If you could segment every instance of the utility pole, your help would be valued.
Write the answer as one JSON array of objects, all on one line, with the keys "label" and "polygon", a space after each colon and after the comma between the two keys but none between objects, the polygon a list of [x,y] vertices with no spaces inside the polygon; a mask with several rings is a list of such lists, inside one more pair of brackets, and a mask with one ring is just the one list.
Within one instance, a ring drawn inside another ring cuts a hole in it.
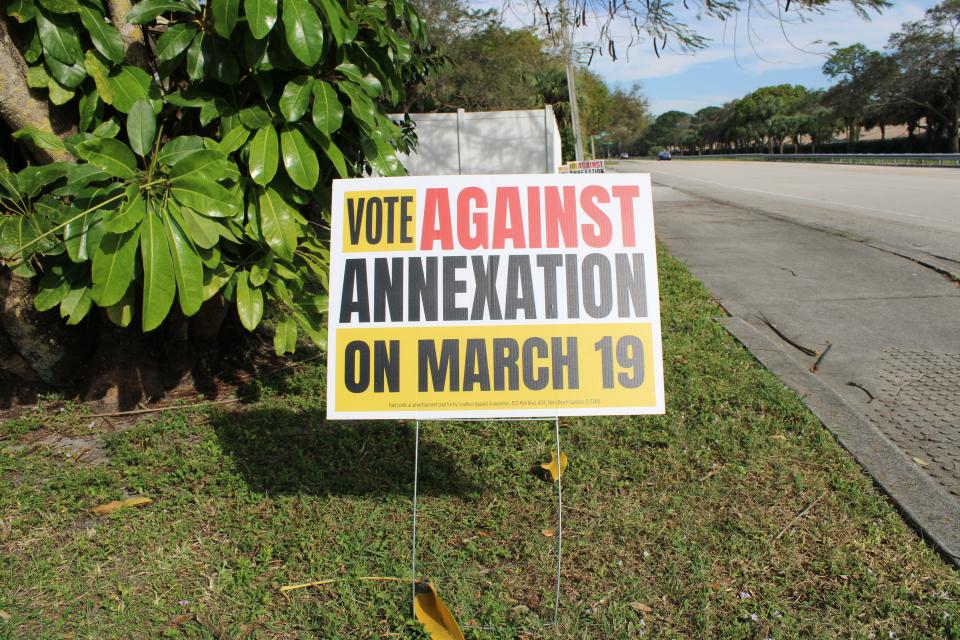
[{"label": "utility pole", "polygon": [[583,160],[583,149],[577,100],[573,54],[573,38],[574,26],[570,20],[565,1],[559,0],[559,11],[561,23],[561,43],[562,55],[565,63],[571,116],[571,123],[574,131],[575,143],[575,159],[579,161]]}]

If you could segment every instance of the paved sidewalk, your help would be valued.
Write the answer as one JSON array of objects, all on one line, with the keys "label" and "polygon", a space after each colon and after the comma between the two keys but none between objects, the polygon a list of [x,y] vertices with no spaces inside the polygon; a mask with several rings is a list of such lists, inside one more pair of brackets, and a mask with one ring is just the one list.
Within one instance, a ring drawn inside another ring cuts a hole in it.
[{"label": "paved sidewalk", "polygon": [[897,254],[845,236],[757,210],[719,203],[663,186],[654,187],[654,206],[658,237],[701,280],[730,314],[725,325],[768,367],[797,392],[907,514],[956,563],[960,558],[960,286],[943,274]]}]

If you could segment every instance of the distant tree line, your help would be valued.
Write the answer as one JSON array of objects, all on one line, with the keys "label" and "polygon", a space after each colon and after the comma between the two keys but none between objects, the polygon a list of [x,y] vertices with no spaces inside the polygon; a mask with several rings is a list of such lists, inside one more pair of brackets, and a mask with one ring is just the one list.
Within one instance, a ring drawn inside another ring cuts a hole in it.
[{"label": "distant tree line", "polygon": [[[408,112],[451,112],[461,108],[470,111],[533,109],[552,104],[560,128],[565,160],[573,157],[573,132],[571,127],[567,83],[563,61],[551,48],[551,44],[531,29],[514,29],[503,26],[498,11],[471,9],[463,0],[419,0],[416,5],[430,29],[431,39],[447,61],[440,71],[413,88],[405,105]],[[610,90],[600,77],[585,67],[577,71],[576,82],[582,132],[587,153],[594,149],[596,156],[622,152],[637,153],[643,148],[642,135],[650,119],[647,102],[636,85],[630,90]]]},{"label": "distant tree line", "polygon": [[[837,82],[826,91],[788,84],[764,87],[721,106],[711,106],[690,114],[678,111],[663,112],[647,129],[642,140],[643,153],[664,149],[688,153],[801,152],[836,151],[859,152],[867,151],[960,152],[960,0],[948,0],[928,10],[922,20],[906,23],[891,37],[885,51],[873,51],[861,44],[835,49],[823,67],[823,72]],[[887,128],[893,126],[906,127],[907,141],[888,141]],[[881,141],[860,142],[861,129],[880,128]],[[847,137],[839,150],[832,142],[838,131]]]}]

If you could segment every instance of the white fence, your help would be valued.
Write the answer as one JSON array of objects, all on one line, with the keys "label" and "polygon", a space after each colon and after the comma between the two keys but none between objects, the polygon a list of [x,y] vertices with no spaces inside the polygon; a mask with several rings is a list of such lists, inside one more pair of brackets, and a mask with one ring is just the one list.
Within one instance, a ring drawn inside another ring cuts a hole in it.
[{"label": "white fence", "polygon": [[562,161],[560,136],[552,108],[549,104],[543,110],[468,112],[409,114],[415,123],[419,144],[416,153],[400,158],[411,175],[492,174],[533,174],[556,173]]}]

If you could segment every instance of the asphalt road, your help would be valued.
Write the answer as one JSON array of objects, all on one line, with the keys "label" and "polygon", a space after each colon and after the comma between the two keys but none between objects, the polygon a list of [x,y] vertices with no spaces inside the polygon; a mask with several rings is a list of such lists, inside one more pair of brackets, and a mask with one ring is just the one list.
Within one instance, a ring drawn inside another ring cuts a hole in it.
[{"label": "asphalt road", "polygon": [[793,163],[681,160],[666,162],[631,160],[620,163],[618,171],[650,172],[657,182],[699,195],[760,209],[808,224],[826,228],[854,236],[956,262],[951,268],[960,273],[960,169],[860,166]]},{"label": "asphalt road", "polygon": [[722,161],[624,162],[610,165],[612,171],[651,172],[654,185],[654,214],[658,239],[701,280],[730,316],[721,321],[752,353],[796,392],[920,527],[960,564],[960,271],[960,170]]}]

